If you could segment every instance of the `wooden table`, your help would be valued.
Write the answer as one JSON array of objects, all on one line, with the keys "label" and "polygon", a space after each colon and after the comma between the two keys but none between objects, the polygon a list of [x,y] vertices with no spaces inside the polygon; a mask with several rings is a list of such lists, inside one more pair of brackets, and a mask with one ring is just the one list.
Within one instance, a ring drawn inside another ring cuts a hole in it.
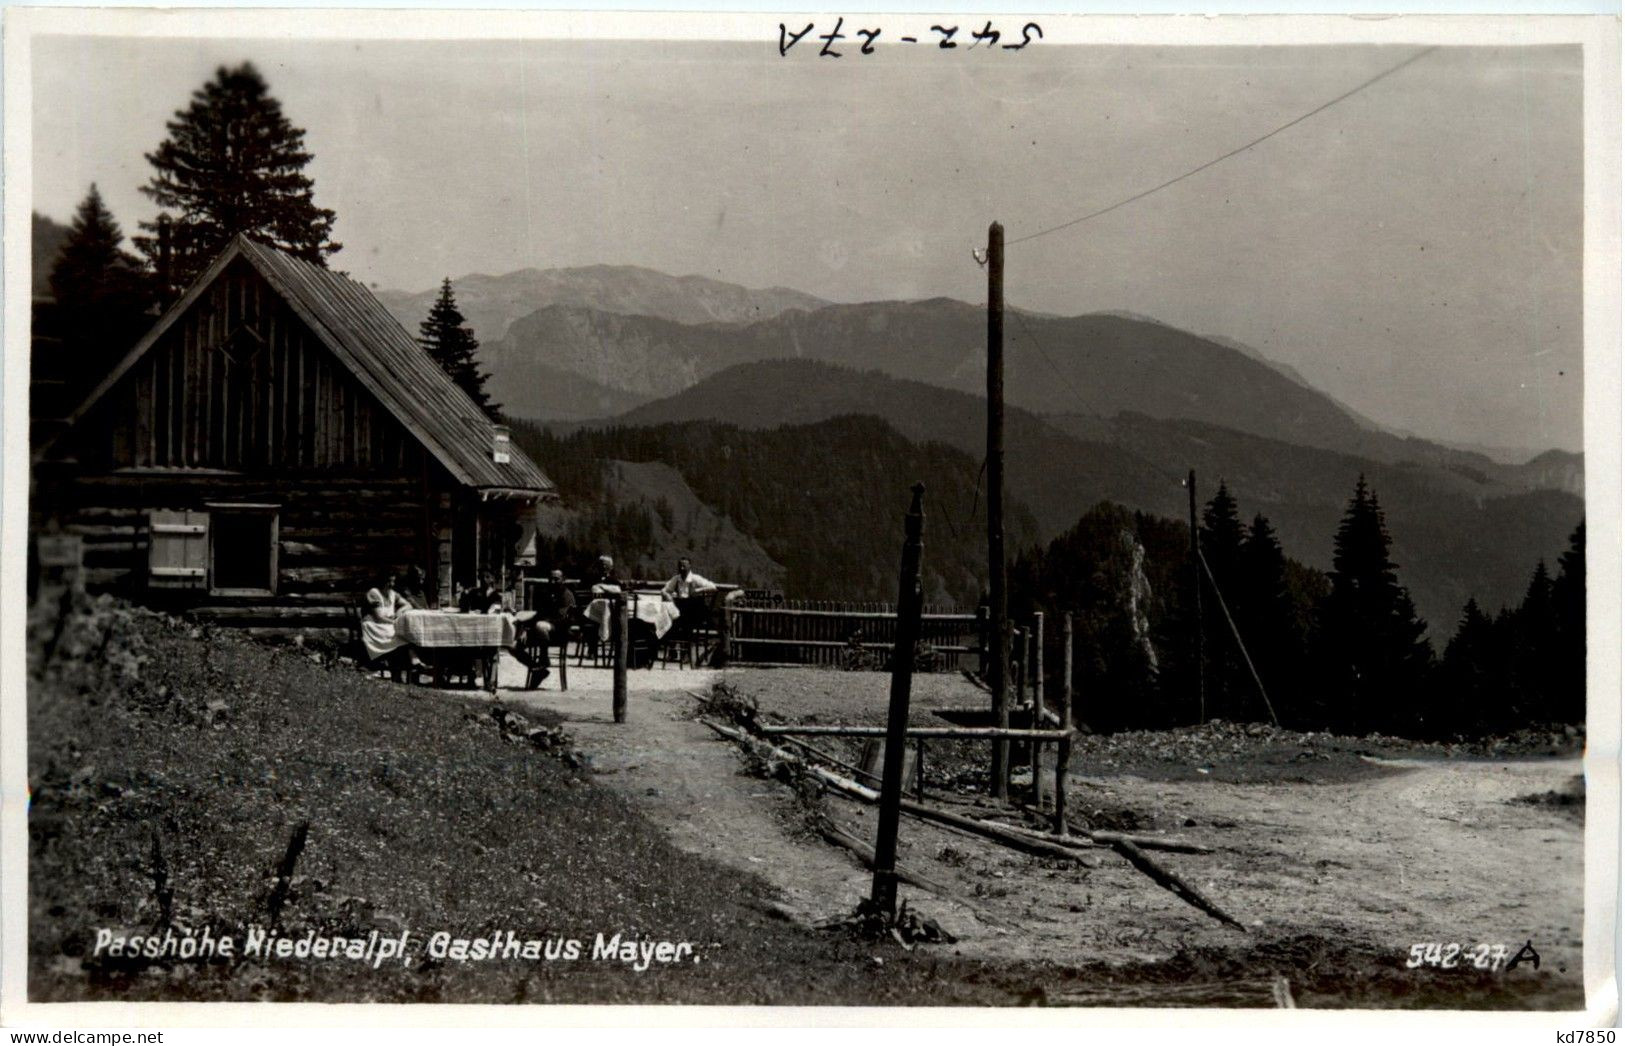
[{"label": "wooden table", "polygon": [[447,611],[413,610],[401,613],[396,620],[396,634],[422,653],[435,674],[435,686],[444,688],[447,667],[458,660],[469,659],[480,666],[487,690],[494,694],[497,689],[497,664],[501,649],[514,647],[516,631],[513,616],[505,614],[476,614]]}]

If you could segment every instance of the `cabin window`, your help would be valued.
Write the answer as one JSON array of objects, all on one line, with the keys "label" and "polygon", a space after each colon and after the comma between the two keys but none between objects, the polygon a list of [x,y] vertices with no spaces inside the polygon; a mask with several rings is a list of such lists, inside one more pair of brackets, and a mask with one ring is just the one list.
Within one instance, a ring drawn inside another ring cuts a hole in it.
[{"label": "cabin window", "polygon": [[210,589],[213,594],[230,595],[251,595],[274,594],[277,586],[278,506],[258,505],[210,504],[209,509]]}]

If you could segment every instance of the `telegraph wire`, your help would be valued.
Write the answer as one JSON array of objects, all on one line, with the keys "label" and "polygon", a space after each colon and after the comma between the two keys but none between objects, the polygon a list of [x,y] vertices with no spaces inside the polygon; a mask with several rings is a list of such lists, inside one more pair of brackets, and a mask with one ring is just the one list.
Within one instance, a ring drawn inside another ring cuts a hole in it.
[{"label": "telegraph wire", "polygon": [[[1020,309],[1008,309],[1007,314],[1015,317],[1018,325],[1033,347],[1067,388],[1077,402],[1082,413],[1090,416],[1095,413],[1086,403],[1082,395],[1067,375],[1044,348],[1027,324]],[[1184,487],[1184,477],[1176,476],[1151,459],[1140,455],[1139,460]]]},{"label": "telegraph wire", "polygon": [[1159,192],[1246,151],[1315,116],[1406,68],[1439,48],[1434,46],[1423,50],[1315,108],[1232,150],[1159,184],[1118,201],[1108,206],[1043,230],[1008,240],[1006,246],[1012,246],[1060,231],[1112,212]]}]

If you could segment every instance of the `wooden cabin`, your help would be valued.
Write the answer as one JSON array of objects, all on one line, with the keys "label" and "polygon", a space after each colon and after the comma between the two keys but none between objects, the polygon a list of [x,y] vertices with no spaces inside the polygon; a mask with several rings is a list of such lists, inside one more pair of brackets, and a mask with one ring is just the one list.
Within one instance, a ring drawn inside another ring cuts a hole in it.
[{"label": "wooden cabin", "polygon": [[381,573],[417,565],[426,575],[429,602],[447,603],[485,569],[509,578],[533,533],[537,503],[557,497],[553,484],[446,374],[367,290],[349,278],[239,236],[114,367],[35,456],[30,522],[37,528],[81,537],[85,585],[244,626],[283,629],[343,626],[346,613]]}]

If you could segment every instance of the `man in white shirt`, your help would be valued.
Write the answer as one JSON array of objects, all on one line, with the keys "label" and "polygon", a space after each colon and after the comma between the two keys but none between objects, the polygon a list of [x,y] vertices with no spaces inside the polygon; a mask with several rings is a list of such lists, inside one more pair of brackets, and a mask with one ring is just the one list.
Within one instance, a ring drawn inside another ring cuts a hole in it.
[{"label": "man in white shirt", "polygon": [[673,603],[678,610],[678,619],[675,626],[676,638],[691,639],[695,629],[706,626],[709,613],[709,594],[718,590],[716,584],[692,571],[690,561],[686,556],[678,560],[678,572],[662,588],[663,598]]},{"label": "man in white shirt", "polygon": [[678,602],[715,591],[718,585],[692,571],[690,561],[686,556],[678,560],[678,572],[664,586],[662,592],[664,598],[674,602]]}]

